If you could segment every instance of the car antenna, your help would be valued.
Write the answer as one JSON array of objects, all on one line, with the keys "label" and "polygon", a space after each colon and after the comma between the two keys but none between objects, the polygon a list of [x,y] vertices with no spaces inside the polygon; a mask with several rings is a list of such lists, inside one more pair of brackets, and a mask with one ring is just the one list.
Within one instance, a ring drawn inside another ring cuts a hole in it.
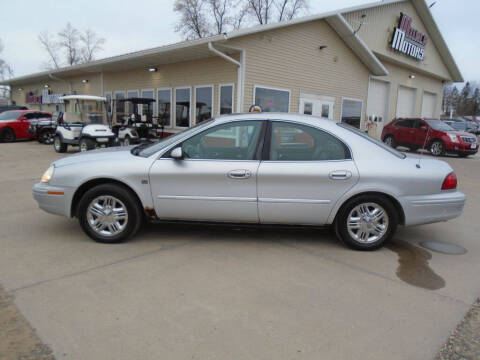
[{"label": "car antenna", "polygon": [[[428,138],[430,130],[430,128],[427,124],[427,132],[422,149],[423,150],[425,150],[426,145]],[[420,155],[418,162],[416,165],[416,166],[419,170],[421,167],[420,163],[424,156],[423,151]]]}]

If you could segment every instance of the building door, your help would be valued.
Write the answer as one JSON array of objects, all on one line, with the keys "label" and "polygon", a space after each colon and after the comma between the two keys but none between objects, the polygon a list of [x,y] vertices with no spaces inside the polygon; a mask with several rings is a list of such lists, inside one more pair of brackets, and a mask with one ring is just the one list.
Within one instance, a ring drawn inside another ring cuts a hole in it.
[{"label": "building door", "polygon": [[436,100],[436,94],[428,92],[424,92],[423,96],[422,107],[422,117],[427,118],[434,118],[435,116]]},{"label": "building door", "polygon": [[306,94],[301,94],[300,98],[299,107],[299,112],[302,114],[306,114],[328,119],[333,121],[333,114],[335,102],[335,99],[332,97],[316,95]]},{"label": "building door", "polygon": [[399,86],[398,89],[396,116],[398,118],[408,118],[415,117],[415,109],[416,89],[403,86]]},{"label": "building door", "polygon": [[367,118],[373,125],[376,133],[376,137],[379,137],[381,135],[384,125],[392,119],[388,119],[389,97],[390,83],[374,79],[370,79],[368,92],[367,109]]}]

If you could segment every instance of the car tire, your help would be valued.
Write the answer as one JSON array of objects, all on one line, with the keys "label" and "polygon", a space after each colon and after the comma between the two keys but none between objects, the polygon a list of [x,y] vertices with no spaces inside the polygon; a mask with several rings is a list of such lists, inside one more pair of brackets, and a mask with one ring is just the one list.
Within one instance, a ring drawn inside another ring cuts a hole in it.
[{"label": "car tire", "polygon": [[81,152],[83,152],[94,149],[95,147],[95,143],[92,139],[86,138],[82,138],[81,140],[80,138],[79,147]]},{"label": "car tire", "polygon": [[384,137],[383,142],[387,145],[393,148],[396,148],[397,146],[397,144],[393,136],[392,135],[388,135]]},{"label": "car tire", "polygon": [[59,153],[65,153],[67,150],[68,145],[62,142],[60,136],[56,135],[53,142],[53,146],[55,151]]},{"label": "car tire", "polygon": [[50,137],[50,132],[47,130],[43,130],[38,137],[38,141],[41,143],[46,144],[48,144],[51,136]]},{"label": "car tire", "polygon": [[0,141],[5,142],[11,142],[15,141],[16,138],[14,130],[8,127],[7,127],[0,132]]},{"label": "car tire", "polygon": [[129,146],[131,144],[131,140],[129,135],[126,135],[123,141],[123,146]]},{"label": "car tire", "polygon": [[334,225],[337,236],[341,240],[348,246],[353,249],[366,251],[375,250],[383,246],[392,238],[396,231],[398,223],[398,213],[391,201],[387,198],[383,196],[374,194],[367,194],[355,197],[342,206],[337,214]]},{"label": "car tire", "polygon": [[443,141],[439,140],[435,140],[431,143],[430,148],[430,153],[434,156],[441,156],[445,155],[445,145]]},{"label": "car tire", "polygon": [[[102,243],[119,243],[127,240],[137,233],[143,221],[143,216],[139,202],[133,193],[128,189],[122,186],[115,184],[103,184],[94,187],[87,191],[82,197],[79,203],[77,215],[81,226],[84,232],[95,241]],[[121,220],[119,215],[117,220],[113,214],[126,214]]]}]

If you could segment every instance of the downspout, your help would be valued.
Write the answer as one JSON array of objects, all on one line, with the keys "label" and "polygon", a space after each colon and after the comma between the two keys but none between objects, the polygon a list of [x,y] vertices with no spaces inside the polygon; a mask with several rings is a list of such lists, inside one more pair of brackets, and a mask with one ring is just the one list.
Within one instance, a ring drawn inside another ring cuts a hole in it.
[{"label": "downspout", "polygon": [[238,61],[229,56],[215,48],[213,46],[212,42],[208,42],[208,49],[212,52],[237,66],[237,105],[236,112],[243,112],[244,100],[244,89],[245,67],[245,50],[241,49],[236,49],[241,52],[240,55],[240,61]]}]

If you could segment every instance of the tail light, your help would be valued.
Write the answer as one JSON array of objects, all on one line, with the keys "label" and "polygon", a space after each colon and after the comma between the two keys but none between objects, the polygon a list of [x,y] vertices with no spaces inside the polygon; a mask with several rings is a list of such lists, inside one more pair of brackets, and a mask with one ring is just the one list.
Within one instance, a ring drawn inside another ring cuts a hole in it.
[{"label": "tail light", "polygon": [[455,173],[453,172],[451,172],[451,173],[447,175],[443,182],[442,186],[442,190],[449,190],[456,189],[457,185],[457,178]]}]

